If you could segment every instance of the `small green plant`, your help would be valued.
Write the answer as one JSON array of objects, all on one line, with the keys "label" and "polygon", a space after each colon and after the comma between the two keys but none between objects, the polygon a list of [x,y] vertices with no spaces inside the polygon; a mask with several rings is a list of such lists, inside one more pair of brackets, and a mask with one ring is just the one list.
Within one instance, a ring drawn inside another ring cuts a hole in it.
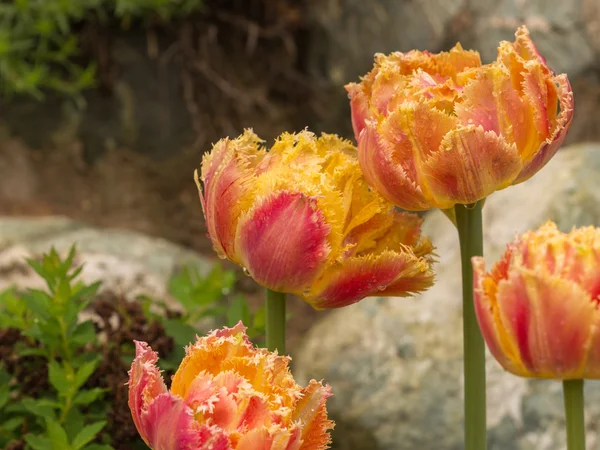
[{"label": "small green plant", "polygon": [[[217,265],[205,276],[194,266],[186,267],[169,281],[169,293],[180,303],[178,312],[172,311],[164,301],[146,298],[131,301],[111,292],[98,292],[101,283],[85,284],[77,279],[83,267],[73,267],[75,252],[73,247],[64,261],[54,249],[39,260],[28,260],[29,266],[45,280],[46,288],[23,291],[8,289],[0,294],[0,449],[12,445],[25,445],[28,450],[107,450],[114,447],[132,449],[145,448],[132,422],[127,402],[127,371],[134,356],[133,339],[148,341],[160,354],[166,378],[178,367],[184,355],[184,347],[195,341],[196,334],[209,327],[232,326],[241,319],[247,326],[249,334],[255,341],[264,335],[264,307],[253,314],[245,297],[235,291],[235,274]],[[84,309],[96,315],[96,322],[80,319]],[[111,323],[116,315],[117,325]]]},{"label": "small green plant", "polygon": [[[195,337],[198,333],[198,324],[207,319],[212,320],[215,325],[223,323],[231,327],[241,320],[248,327],[247,334],[256,344],[264,334],[265,320],[265,310],[263,305],[253,314],[248,304],[247,300],[243,294],[234,292],[235,274],[231,271],[224,270],[220,265],[215,265],[207,275],[203,276],[195,265],[186,267],[179,273],[174,275],[169,282],[169,292],[181,307],[182,312],[168,317],[151,314],[150,305],[162,303],[149,298],[143,298],[146,314],[150,317],[159,318],[166,332],[174,341],[174,350],[165,358],[160,360],[161,367],[166,370],[171,369],[176,369],[184,355],[184,347],[195,341]],[[167,306],[162,302],[163,308]]]},{"label": "small green plant", "polygon": [[54,249],[39,261],[29,260],[29,264],[46,282],[47,290],[32,289],[18,294],[11,290],[3,292],[0,298],[0,328],[21,334],[22,339],[17,342],[13,355],[20,358],[33,357],[38,361],[41,357],[46,365],[48,386],[36,397],[31,397],[19,383],[27,382],[26,377],[11,377],[4,369],[0,374],[2,389],[0,393],[0,413],[4,419],[0,436],[0,444],[4,445],[23,434],[25,443],[33,450],[105,450],[113,447],[96,443],[92,443],[105,426],[106,406],[99,401],[104,393],[101,388],[85,389],[84,385],[100,362],[99,354],[89,351],[96,343],[95,329],[91,321],[78,321],[79,313],[85,308],[96,293],[100,283],[88,285],[76,280],[82,268],[73,269],[72,264],[75,251],[73,247],[66,259],[62,260]]}]

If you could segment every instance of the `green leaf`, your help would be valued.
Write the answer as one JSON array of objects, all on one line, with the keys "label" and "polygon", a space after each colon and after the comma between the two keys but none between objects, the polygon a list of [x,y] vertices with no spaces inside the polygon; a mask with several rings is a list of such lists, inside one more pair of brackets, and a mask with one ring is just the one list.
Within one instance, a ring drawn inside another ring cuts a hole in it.
[{"label": "green leaf", "polygon": [[83,413],[79,407],[75,406],[71,408],[62,422],[68,437],[69,441],[72,442],[76,435],[84,428],[85,424],[85,417]]},{"label": "green leaf", "polygon": [[97,281],[89,285],[86,285],[79,283],[74,287],[72,295],[72,301],[75,301],[86,298],[91,298],[95,296],[97,292],[101,285],[101,281]]},{"label": "green leaf", "polygon": [[227,316],[226,321],[228,327],[232,327],[237,324],[241,320],[245,325],[250,324],[251,312],[244,296],[239,293],[232,301],[230,306],[227,312]]},{"label": "green leaf", "polygon": [[66,395],[73,388],[67,372],[56,360],[53,360],[48,363],[48,375],[50,383],[60,394]]},{"label": "green leaf", "polygon": [[101,397],[104,393],[106,389],[98,388],[94,388],[92,389],[79,391],[72,402],[76,405],[88,405],[92,403]]},{"label": "green leaf", "polygon": [[50,439],[46,437],[42,436],[37,436],[32,434],[28,434],[24,436],[24,438],[26,443],[34,450],[48,450],[52,449],[52,443]]},{"label": "green leaf", "polygon": [[31,398],[26,398],[21,401],[21,403],[26,410],[36,416],[51,419],[55,419],[55,409],[61,406],[57,402],[51,401],[47,399],[40,399],[36,400]]},{"label": "green leaf", "polygon": [[8,384],[2,384],[4,385],[0,385],[0,410],[2,410],[7,403],[8,403],[10,391]]},{"label": "green leaf", "polygon": [[266,322],[266,309],[264,305],[259,308],[254,316],[252,326],[253,329],[258,330],[264,330]]},{"label": "green leaf", "polygon": [[166,319],[161,322],[167,335],[173,338],[176,347],[181,347],[189,345],[191,342],[195,342],[196,335],[198,330],[190,325],[182,322],[177,319]]},{"label": "green leaf", "polygon": [[78,450],[80,449],[93,440],[106,424],[106,421],[100,421],[84,427],[76,436],[73,441],[72,446],[74,450]]},{"label": "green leaf", "polygon": [[32,311],[40,319],[45,320],[49,319],[52,315],[52,310],[50,301],[50,297],[44,292],[39,290],[30,289],[30,290],[22,295],[23,300],[25,303],[28,309]]},{"label": "green leaf", "polygon": [[62,426],[56,421],[51,419],[46,419],[46,433],[50,440],[52,445],[53,450],[66,450],[70,448],[68,437],[66,432]]},{"label": "green leaf", "polygon": [[91,320],[87,320],[89,321],[82,322],[78,324],[72,333],[69,340],[77,346],[82,346],[87,344],[96,342],[96,332],[94,324]]},{"label": "green leaf", "polygon": [[[93,444],[91,445],[87,446],[86,445],[85,450],[113,450],[115,449],[111,446],[106,444]],[[148,447],[143,446],[146,448]]]},{"label": "green leaf", "polygon": [[28,356],[46,356],[47,352],[44,348],[22,347],[20,347],[16,349],[16,351],[17,355],[21,357]]},{"label": "green leaf", "polygon": [[9,431],[13,431],[15,430],[22,425],[25,419],[24,417],[13,417],[11,418],[6,420],[0,424],[0,428]]},{"label": "green leaf", "polygon": [[78,390],[88,379],[92,375],[96,368],[99,361],[100,360],[96,359],[91,361],[84,363],[77,371],[74,378],[74,387],[73,385],[74,390]]}]

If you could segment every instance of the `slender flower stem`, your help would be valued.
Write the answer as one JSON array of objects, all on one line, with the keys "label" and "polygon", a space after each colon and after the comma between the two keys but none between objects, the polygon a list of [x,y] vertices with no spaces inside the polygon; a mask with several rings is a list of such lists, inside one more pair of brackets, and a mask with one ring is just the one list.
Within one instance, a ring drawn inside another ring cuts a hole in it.
[{"label": "slender flower stem", "polygon": [[464,378],[465,400],[464,406],[465,416],[465,450],[485,450],[487,445],[486,434],[486,384],[485,361],[485,346],[478,324],[475,312],[473,296],[473,271],[471,261],[472,256],[483,256],[482,219],[482,201],[472,205],[455,205],[456,220],[459,236],[461,255],[463,295],[463,328],[464,350]]},{"label": "slender flower stem", "polygon": [[266,289],[266,342],[268,350],[272,351],[277,350],[279,354],[285,354],[285,341],[286,313],[285,294]]},{"label": "slender flower stem", "polygon": [[584,381],[580,379],[576,380],[567,380],[563,381],[563,386],[564,404],[566,419],[567,445],[567,450],[585,450],[584,400],[584,393],[583,391]]}]

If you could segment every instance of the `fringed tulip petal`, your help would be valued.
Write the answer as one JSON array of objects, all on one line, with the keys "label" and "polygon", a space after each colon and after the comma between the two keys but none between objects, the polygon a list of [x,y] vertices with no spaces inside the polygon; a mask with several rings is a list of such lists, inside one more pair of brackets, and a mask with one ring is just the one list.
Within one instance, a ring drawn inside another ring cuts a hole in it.
[{"label": "fringed tulip petal", "polygon": [[548,223],[535,232],[527,233],[510,245],[501,261],[494,266],[491,272],[485,273],[482,257],[473,259],[474,273],[475,307],[482,333],[492,353],[505,369],[519,376],[562,379],[600,378],[600,360],[598,328],[600,321],[599,301],[600,287],[600,230],[589,227],[566,234],[559,232],[554,224]]},{"label": "fringed tulip petal", "polygon": [[327,447],[331,442],[331,438],[328,431],[334,427],[334,423],[327,419],[326,401],[332,394],[329,386],[323,386],[321,382],[311,380],[308,386],[302,390],[302,395],[298,401],[296,410],[294,412],[293,421],[302,424],[302,444],[299,450],[318,450]]},{"label": "fringed tulip petal", "polygon": [[358,156],[365,178],[384,198],[404,209],[415,210],[427,209],[427,204],[421,188],[417,185],[415,181],[410,179],[409,175],[402,165],[397,163],[394,158],[393,150],[384,143],[377,132],[374,124],[369,123],[358,138]]},{"label": "fringed tulip petal", "polygon": [[[383,295],[388,288],[396,295],[408,295],[415,292],[419,292],[433,283],[433,276],[427,260],[406,252],[400,253],[388,250],[377,255],[369,254],[348,258],[343,265],[334,265],[315,284],[312,291],[305,293],[304,298],[317,309],[334,308],[343,307],[358,301],[366,296]],[[397,283],[403,283],[404,291],[391,288]]]},{"label": "fringed tulip petal", "polygon": [[[457,203],[471,203],[511,184],[519,173],[522,166],[516,147],[508,145],[503,139],[492,132],[485,132],[482,127],[469,126],[449,132],[442,143],[442,150],[429,158],[426,162],[423,169],[426,175],[431,192],[437,203],[442,208],[447,208]],[[482,152],[483,147],[486,151]]]},{"label": "fringed tulip petal", "polygon": [[151,449],[160,450],[231,450],[227,436],[218,428],[200,424],[194,420],[193,411],[179,398],[168,393],[164,393],[154,398],[149,404],[147,410],[142,413],[142,427],[146,430],[147,444]]},{"label": "fringed tulip petal", "polygon": [[221,257],[235,258],[234,242],[237,221],[243,210],[243,203],[240,202],[240,198],[247,194],[251,175],[245,167],[244,160],[238,157],[239,153],[246,154],[255,151],[261,141],[248,129],[242,136],[235,140],[223,139],[215,145],[212,152],[204,157],[202,167],[202,173],[203,189],[196,176],[196,182],[199,189],[201,202],[206,219],[208,231],[216,251]]},{"label": "fringed tulip petal", "polygon": [[[362,129],[358,150],[348,142],[328,133],[318,137],[308,131],[282,134],[268,152],[259,146],[261,141],[249,131],[237,139],[220,141],[203,161],[202,179],[198,181],[210,238],[218,252],[240,265],[260,284],[274,291],[295,294],[312,303],[313,297],[307,295],[335,267],[353,267],[348,261],[355,257],[377,260],[387,252],[393,252],[400,261],[418,257],[423,264],[433,264],[432,247],[427,239],[421,238],[418,217],[407,213],[401,214],[393,210],[393,205],[371,189],[366,179],[376,180],[384,176],[403,188],[393,192],[398,202],[417,208],[427,205],[425,196],[413,178],[418,172],[411,156],[412,141],[418,139],[424,142],[442,141],[444,135],[451,128],[452,117],[442,112],[430,112],[424,104],[417,112],[420,129],[405,132],[400,121],[395,128],[389,121],[389,132],[406,143],[404,156],[397,148],[385,147],[377,137],[377,124],[371,121],[364,122],[357,116],[355,126]],[[349,283],[343,292],[338,293],[335,302],[338,306],[355,302],[377,291],[363,289],[356,283]],[[401,296],[415,292],[412,274],[405,272],[407,279],[404,284],[400,273],[393,274],[386,286],[393,281],[395,287],[388,293]],[[430,130],[428,138],[421,136],[427,121],[426,117],[444,115],[446,119]],[[363,101],[362,92],[357,85],[348,89],[359,103]],[[360,169],[359,158],[369,156],[364,175]],[[430,284],[422,281],[418,290],[424,289]],[[344,276],[335,269],[337,277]]]},{"label": "fringed tulip petal", "polygon": [[555,78],[558,88],[558,94],[560,110],[556,120],[556,125],[550,137],[543,142],[539,150],[525,166],[515,182],[519,183],[525,181],[530,178],[549,162],[549,161],[556,153],[566,138],[567,133],[570,128],[574,112],[574,99],[572,89],[566,75],[560,75]]},{"label": "fringed tulip petal", "polygon": [[236,327],[213,331],[207,336],[200,338],[187,349],[187,355],[173,378],[171,391],[167,391],[156,367],[157,355],[144,343],[136,343],[137,353],[130,372],[130,406],[137,429],[147,444],[155,450],[325,450],[330,442],[329,433],[334,424],[327,419],[325,401],[331,394],[329,388],[313,380],[304,390],[295,382],[288,367],[290,358],[252,346],[245,333],[245,328],[240,321]]},{"label": "fringed tulip petal", "polygon": [[528,270],[512,270],[508,279],[498,286],[498,302],[499,312],[504,328],[517,345],[523,366],[518,375],[551,378],[582,378],[590,333],[596,311],[596,307],[587,293],[576,284],[556,278],[538,274]]},{"label": "fringed tulip petal", "polygon": [[358,144],[361,167],[369,184],[396,205],[409,210],[424,210],[432,208],[447,210],[457,204],[473,204],[495,191],[526,180],[547,163],[561,145],[570,126],[573,109],[573,95],[565,75],[556,76],[548,67],[530,38],[526,28],[522,27],[515,33],[515,42],[500,42],[496,62],[482,66],[477,52],[464,51],[458,44],[452,51],[438,54],[416,51],[376,56],[373,70],[363,77],[361,82],[348,84],[355,135]]},{"label": "fringed tulip petal", "polygon": [[254,206],[240,222],[237,232],[237,241],[236,245],[240,261],[257,282],[276,291],[290,290],[295,291],[312,282],[318,268],[327,258],[329,251],[327,239],[330,229],[317,205],[317,199],[303,194],[284,191],[272,195]]}]

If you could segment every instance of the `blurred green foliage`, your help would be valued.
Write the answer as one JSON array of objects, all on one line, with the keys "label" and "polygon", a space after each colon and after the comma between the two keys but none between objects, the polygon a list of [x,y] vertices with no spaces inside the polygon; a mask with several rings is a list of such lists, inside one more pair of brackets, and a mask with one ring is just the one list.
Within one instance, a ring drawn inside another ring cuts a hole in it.
[{"label": "blurred green foliage", "polygon": [[82,25],[91,20],[97,20],[106,26],[130,24],[135,18],[142,22],[155,21],[167,21],[186,16],[202,8],[203,0],[0,0],[0,95],[25,94],[41,99],[45,92],[55,92],[76,97],[82,90],[94,86],[96,79],[96,64],[92,62],[83,64],[76,59],[81,56],[79,34]]}]

